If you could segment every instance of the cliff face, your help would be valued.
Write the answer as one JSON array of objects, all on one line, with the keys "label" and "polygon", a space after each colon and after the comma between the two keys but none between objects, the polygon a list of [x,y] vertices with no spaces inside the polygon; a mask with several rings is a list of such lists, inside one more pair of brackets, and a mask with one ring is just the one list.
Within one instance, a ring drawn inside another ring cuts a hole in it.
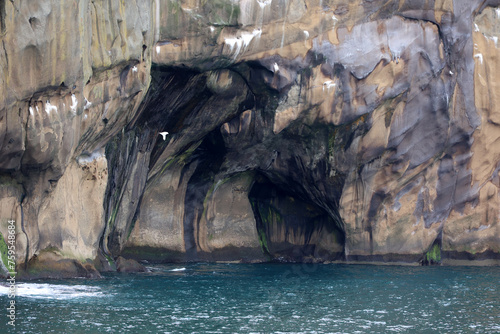
[{"label": "cliff face", "polygon": [[[95,269],[110,270],[117,256],[158,261],[225,260],[261,261],[271,259],[298,261],[437,261],[500,259],[500,100],[498,79],[500,20],[500,1],[401,1],[279,0],[89,1],[69,2],[49,0],[33,2],[0,0],[0,170],[1,234],[7,236],[7,219],[16,219],[18,267],[32,277],[53,275],[49,271],[92,276]],[[159,133],[168,130],[165,141]]]}]

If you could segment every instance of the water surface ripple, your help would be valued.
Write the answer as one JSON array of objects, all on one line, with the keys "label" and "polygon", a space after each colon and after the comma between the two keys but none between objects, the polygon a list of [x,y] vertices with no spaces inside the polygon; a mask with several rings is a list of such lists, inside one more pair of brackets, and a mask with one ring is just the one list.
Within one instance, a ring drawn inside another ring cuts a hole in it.
[{"label": "water surface ripple", "polygon": [[[134,274],[107,274],[101,280],[82,280],[39,281],[18,284],[16,333],[262,333],[500,333],[500,267],[410,267],[353,265],[287,264],[184,264],[149,266],[150,272]],[[8,301],[6,288],[0,288],[0,303],[6,306]],[[3,311],[0,333],[7,332],[7,316]]]}]

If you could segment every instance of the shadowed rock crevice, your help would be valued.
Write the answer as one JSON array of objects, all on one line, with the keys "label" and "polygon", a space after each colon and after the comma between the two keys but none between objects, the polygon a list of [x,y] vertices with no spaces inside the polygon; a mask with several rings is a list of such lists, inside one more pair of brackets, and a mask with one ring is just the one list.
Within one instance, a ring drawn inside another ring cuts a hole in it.
[{"label": "shadowed rock crevice", "polygon": [[442,258],[441,249],[442,251],[442,231],[438,236],[436,240],[434,241],[429,249],[424,255],[424,256],[420,263],[424,266],[433,265],[437,265],[441,264]]},{"label": "shadowed rock crevice", "polygon": [[320,262],[344,259],[345,234],[336,225],[333,219],[322,209],[308,201],[273,184],[265,177],[259,174],[249,194],[249,198],[256,218],[256,223],[262,250],[272,260],[282,262]]},{"label": "shadowed rock crevice", "polygon": [[[103,238],[107,235],[106,240],[100,247],[105,254],[110,251],[114,257],[120,255],[123,248],[130,235],[139,214],[139,210],[150,169],[153,167],[167,146],[174,133],[173,129],[199,105],[203,105],[210,95],[205,90],[206,80],[196,72],[179,70],[171,68],[154,67],[152,73],[152,80],[150,88],[137,114],[124,131],[111,140],[106,147],[106,153],[110,178],[106,192],[108,200],[105,204],[106,214],[106,228]],[[170,132],[166,141],[158,134],[166,129]],[[199,96],[194,93],[201,90]]]},{"label": "shadowed rock crevice", "polygon": [[128,237],[133,226],[133,220],[136,209],[140,202],[145,186],[148,170],[147,166],[151,149],[150,142],[154,133],[149,129],[136,128],[136,129],[119,135],[112,140],[106,147],[106,153],[109,173],[108,186],[106,191],[108,200],[105,203],[105,215],[106,226],[101,241],[100,248],[106,254],[110,252],[114,257],[119,255]]},{"label": "shadowed rock crevice", "polygon": [[192,176],[188,181],[185,198],[184,225],[183,236],[184,234],[184,242],[186,253],[186,261],[192,261],[198,259],[197,253],[199,233],[199,224],[204,211],[204,202],[207,194],[214,181],[215,176],[218,172],[223,161],[226,151],[223,140],[219,130],[215,130],[207,135],[202,142],[194,152],[192,158],[197,160],[197,167]]},{"label": "shadowed rock crevice", "polygon": [[[124,197],[135,201],[126,200],[110,209],[108,215],[115,222],[108,239],[108,247],[115,249],[114,256],[121,254],[138,259],[145,259],[157,262],[172,261],[192,261],[200,258],[200,243],[207,238],[199,232],[200,219],[205,211],[205,200],[226,155],[226,149],[219,127],[253,105],[253,95],[240,75],[229,70],[219,70],[202,73],[189,70],[156,66],[153,70],[151,87],[140,109],[141,113],[130,126],[128,132],[115,138],[116,146],[109,153],[111,163],[125,162],[110,169],[119,173],[130,170],[128,177],[120,177],[119,182],[126,185],[121,191]],[[145,183],[131,184],[126,178],[145,180]],[[160,132],[168,132],[164,140]],[[152,234],[144,238],[143,232]],[[109,198],[113,201],[112,190]],[[206,255],[206,251],[202,249],[201,253]]]}]

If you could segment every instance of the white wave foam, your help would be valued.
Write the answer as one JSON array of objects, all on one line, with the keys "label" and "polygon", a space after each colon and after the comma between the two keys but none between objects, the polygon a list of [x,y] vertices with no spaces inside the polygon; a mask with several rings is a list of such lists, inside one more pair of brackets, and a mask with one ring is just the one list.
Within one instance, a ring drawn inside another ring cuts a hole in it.
[{"label": "white wave foam", "polygon": [[[94,297],[104,297],[105,293],[101,292],[99,287],[80,285],[65,285],[49,284],[27,283],[19,283],[16,287],[16,297],[22,297],[44,299],[49,299],[64,300],[85,297],[85,298]],[[9,290],[8,286],[0,286],[0,295],[7,295]]]},{"label": "white wave foam", "polygon": [[183,267],[184,268],[177,268],[170,270],[172,272],[183,271],[187,269]]}]

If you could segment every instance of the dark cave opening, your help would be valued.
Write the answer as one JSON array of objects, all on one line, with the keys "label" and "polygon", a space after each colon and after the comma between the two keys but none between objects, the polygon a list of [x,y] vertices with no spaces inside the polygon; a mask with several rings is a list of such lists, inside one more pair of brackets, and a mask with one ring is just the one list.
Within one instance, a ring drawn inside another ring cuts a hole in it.
[{"label": "dark cave opening", "polygon": [[[115,152],[129,171],[118,180],[122,182],[133,173],[133,159],[128,154],[136,155],[140,152],[149,152],[148,173],[156,166],[162,165],[161,169],[149,182],[169,169],[170,163],[183,165],[180,180],[186,180],[186,189],[183,195],[184,210],[180,219],[185,252],[174,256],[176,261],[198,261],[208,259],[217,259],[221,254],[207,254],[200,250],[199,243],[204,241],[204,235],[198,235],[204,214],[206,197],[216,177],[227,177],[233,173],[227,169],[224,159],[237,159],[242,157],[227,155],[235,149],[239,151],[241,142],[237,140],[235,147],[228,146],[219,125],[206,134],[192,132],[171,154],[171,160],[165,160],[164,152],[168,145],[182,139],[186,134],[183,129],[187,124],[192,126],[208,112],[217,112],[226,106],[225,102],[217,104],[219,94],[222,101],[232,102],[225,91],[207,88],[209,75],[180,68],[153,66],[150,90],[144,100],[141,114],[127,127],[133,149]],[[293,172],[285,179],[267,174],[257,174],[256,180],[248,194],[256,224],[258,235],[263,253],[272,261],[295,262],[320,262],[344,259],[345,236],[337,217],[331,218],[338,210],[334,207],[327,211],[311,197],[310,189],[305,189],[303,184],[319,181],[309,175],[302,164],[296,165],[300,159],[289,159],[285,162]],[[235,118],[248,108],[247,101],[256,95],[262,97],[252,100],[252,106],[265,106],[268,112],[277,100],[275,95],[263,82],[262,73],[253,73],[254,68],[245,68],[250,79],[245,84],[252,86],[252,92],[246,100],[240,101],[235,110],[219,120],[222,124]],[[139,216],[149,209],[141,207],[142,193],[134,203],[136,207],[134,215],[125,217],[126,222],[111,228],[108,246],[118,254],[132,231]],[[302,150],[304,145],[296,134],[288,130],[283,132],[282,145],[295,145]],[[305,131],[311,139],[306,147],[316,147],[323,138],[317,131],[307,128],[299,132],[303,135]],[[119,197],[108,209],[108,218],[117,216],[114,211],[120,203]],[[264,135],[248,144],[255,145],[266,139]],[[320,164],[318,175],[327,175],[325,167]],[[158,135],[163,131],[169,131],[167,141]],[[331,193],[324,194],[330,204],[335,195]],[[279,156],[278,150],[274,148],[271,163]],[[262,255],[256,246],[256,255],[262,259]],[[146,188],[138,185],[138,194]],[[259,169],[246,165],[247,170]],[[114,235],[123,237],[115,242]],[[112,156],[111,152],[106,152],[108,157]],[[210,107],[212,102],[216,107]],[[138,138],[134,144],[133,138]]]},{"label": "dark cave opening", "polygon": [[[141,128],[146,128],[151,130],[151,139],[158,138],[160,132],[165,131],[169,132],[169,136],[175,135],[182,129],[184,122],[189,115],[193,114],[203,107],[206,102],[213,94],[206,89],[206,78],[195,71],[183,69],[153,65],[151,72],[151,83],[148,93],[143,102],[143,111],[137,121],[134,125]],[[157,162],[163,151],[168,144],[170,140],[153,140],[154,144],[152,148],[150,163],[150,168]]]},{"label": "dark cave opening", "polygon": [[282,262],[324,262],[344,259],[345,234],[336,226],[335,222],[324,210],[313,203],[293,193],[275,185],[264,176],[260,174],[256,176],[255,182],[249,194],[249,199],[251,203],[263,252],[273,261]]},{"label": "dark cave opening", "polygon": [[196,169],[192,177],[188,181],[185,198],[185,206],[183,222],[184,228],[184,241],[186,252],[185,257],[186,261],[192,261],[197,260],[197,248],[195,232],[195,226],[198,225],[204,210],[204,200],[213,182],[215,176],[219,170],[225,156],[226,150],[222,136],[219,130],[217,129],[208,134],[192,155],[193,163],[197,164]]}]

